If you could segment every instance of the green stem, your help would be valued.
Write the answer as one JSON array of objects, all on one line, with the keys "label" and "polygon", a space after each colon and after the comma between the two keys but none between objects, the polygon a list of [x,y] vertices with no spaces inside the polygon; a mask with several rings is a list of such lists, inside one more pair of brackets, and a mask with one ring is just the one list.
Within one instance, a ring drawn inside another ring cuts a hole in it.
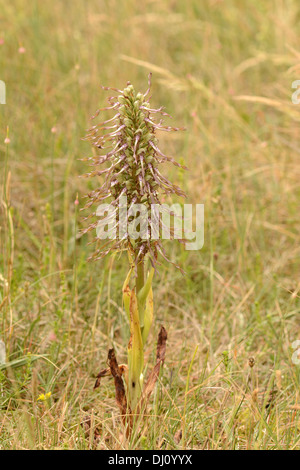
[{"label": "green stem", "polygon": [[142,335],[141,337],[140,311],[137,297],[144,285],[144,261],[141,261],[137,266],[137,274],[135,288],[135,292],[133,291],[131,295],[130,302],[130,339],[128,347],[128,385],[129,397],[128,395],[131,410],[135,412],[142,393],[143,381],[142,375],[144,366],[143,344]]},{"label": "green stem", "polygon": [[[138,295],[144,286],[145,281],[144,276],[145,278],[144,271],[144,260],[142,260],[137,266],[136,290],[137,301],[138,299]],[[140,302],[138,301],[139,320],[140,324],[141,332],[142,332],[144,325],[144,313],[142,308],[141,310]]]},{"label": "green stem", "polygon": [[136,295],[138,295],[138,294],[143,287],[144,285],[144,260],[142,260],[137,266],[137,270],[136,289]]}]

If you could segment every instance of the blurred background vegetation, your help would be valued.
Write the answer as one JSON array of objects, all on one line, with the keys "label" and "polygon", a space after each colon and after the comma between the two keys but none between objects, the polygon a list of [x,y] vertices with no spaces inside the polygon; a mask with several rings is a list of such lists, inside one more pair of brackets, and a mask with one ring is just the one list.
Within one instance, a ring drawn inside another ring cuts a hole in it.
[{"label": "blurred background vegetation", "polygon": [[[0,24],[0,77],[7,85],[7,105],[0,105],[1,223],[0,240],[0,281],[1,337],[6,345],[8,366],[0,369],[0,448],[107,448],[286,449],[299,448],[299,366],[292,363],[292,342],[299,338],[299,205],[300,195],[299,134],[300,108],[291,103],[292,82],[300,78],[300,5],[296,0],[254,3],[250,0],[159,0],[129,0],[1,1]],[[112,383],[109,379],[93,392],[94,377],[105,365],[108,347],[113,344],[121,361],[125,359],[128,336],[127,320],[121,307],[121,288],[127,268],[127,259],[115,257],[93,265],[86,262],[93,249],[87,236],[76,237],[82,222],[83,197],[98,181],[77,178],[88,169],[79,159],[92,154],[88,144],[81,140],[90,124],[89,119],[99,107],[105,106],[108,94],[99,85],[123,88],[130,80],[138,90],[146,91],[148,72],[152,74],[152,106],[164,106],[173,117],[170,125],[186,126],[187,132],[161,135],[161,149],[189,167],[189,173],[165,166],[166,175],[186,189],[189,203],[205,203],[205,244],[200,252],[187,252],[175,243],[165,245],[170,257],[186,271],[184,278],[172,265],[163,264],[155,281],[155,325],[146,353],[150,364],[154,361],[156,335],[161,323],[169,330],[167,357],[160,384],[141,434],[129,444],[122,438]],[[96,444],[80,424],[88,415],[101,434]],[[4,144],[8,127],[10,144]],[[52,392],[45,401],[38,396]],[[79,207],[73,204],[78,193]]]}]

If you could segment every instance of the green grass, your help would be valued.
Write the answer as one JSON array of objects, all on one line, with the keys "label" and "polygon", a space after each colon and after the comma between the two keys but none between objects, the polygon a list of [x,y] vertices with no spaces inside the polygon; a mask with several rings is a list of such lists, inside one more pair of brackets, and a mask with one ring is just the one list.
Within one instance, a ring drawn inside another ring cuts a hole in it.
[{"label": "green grass", "polygon": [[[299,208],[300,195],[299,138],[300,108],[291,103],[292,82],[300,78],[299,31],[300,6],[297,0],[254,3],[250,0],[160,1],[66,1],[62,2],[14,0],[2,3],[0,18],[0,77],[7,85],[7,105],[0,105],[1,210],[0,215],[0,337],[5,341],[10,368],[0,369],[0,448],[5,449],[87,449],[93,447],[92,437],[86,437],[80,424],[88,415],[100,431],[98,449],[182,449],[300,449],[299,366],[292,364],[292,341],[300,339],[299,322],[300,263]],[[146,90],[148,71],[153,71],[153,104],[163,104],[177,125],[185,125],[187,132],[161,136],[161,147],[170,155],[179,155],[191,171],[183,175],[166,167],[173,181],[180,183],[189,194],[189,203],[205,203],[205,245],[200,252],[186,252],[176,244],[165,243],[170,256],[186,270],[185,278],[173,266],[164,264],[154,282],[155,324],[145,352],[149,367],[154,363],[156,336],[162,323],[169,333],[165,366],[142,429],[129,443],[124,439],[111,379],[103,379],[100,389],[93,391],[95,376],[105,365],[109,346],[114,345],[120,363],[125,361],[129,327],[121,305],[121,290],[127,267],[126,256],[92,264],[85,262],[93,250],[88,237],[75,237],[83,223],[74,203],[78,192],[81,209],[84,204],[83,196],[96,182],[77,178],[88,169],[79,159],[91,153],[89,145],[82,141],[91,115],[106,102],[107,93],[101,90],[100,84],[123,88],[129,79],[137,89]],[[37,401],[40,394],[52,392],[48,401]],[[11,143],[4,146],[7,126]],[[252,356],[256,361],[252,369],[248,363]]]}]

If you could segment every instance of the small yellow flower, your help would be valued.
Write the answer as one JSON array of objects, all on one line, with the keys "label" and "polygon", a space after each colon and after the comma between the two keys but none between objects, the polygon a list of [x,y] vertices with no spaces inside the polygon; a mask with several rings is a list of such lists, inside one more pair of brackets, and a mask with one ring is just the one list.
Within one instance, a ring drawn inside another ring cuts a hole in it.
[{"label": "small yellow flower", "polygon": [[45,401],[51,397],[51,392],[49,392],[45,394],[41,394],[38,398],[37,401]]}]

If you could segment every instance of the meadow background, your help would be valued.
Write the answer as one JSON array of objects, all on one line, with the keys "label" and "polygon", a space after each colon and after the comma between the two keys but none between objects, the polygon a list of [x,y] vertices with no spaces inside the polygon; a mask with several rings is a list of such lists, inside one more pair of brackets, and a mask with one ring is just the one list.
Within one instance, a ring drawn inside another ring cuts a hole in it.
[{"label": "meadow background", "polygon": [[[97,449],[300,449],[299,366],[292,363],[292,342],[300,338],[299,323],[299,247],[300,154],[299,137],[300,107],[291,103],[292,82],[300,78],[300,3],[296,0],[280,0],[256,3],[251,0],[143,0],[1,1],[0,24],[0,77],[7,85],[7,105],[0,105],[1,208],[0,217],[0,336],[6,345],[8,365],[0,366],[0,449],[86,449],[94,447],[92,433],[86,437],[81,423],[89,418],[100,434]],[[144,92],[147,88],[147,75],[152,72],[152,104],[164,107],[174,117],[170,124],[187,127],[186,132],[160,135],[161,148],[191,168],[187,173],[165,166],[165,174],[185,188],[190,203],[205,203],[205,244],[200,252],[187,252],[176,243],[165,243],[169,255],[187,272],[185,276],[164,262],[154,283],[155,323],[145,352],[150,365],[154,362],[156,337],[162,323],[169,333],[166,362],[142,432],[129,443],[123,438],[111,379],[103,380],[100,389],[92,391],[96,374],[105,366],[108,348],[113,344],[121,363],[125,360],[129,326],[121,306],[121,289],[127,270],[126,256],[91,264],[86,261],[93,249],[87,236],[77,238],[78,229],[84,226],[82,219],[83,196],[98,182],[77,177],[88,169],[79,159],[92,154],[88,143],[81,140],[90,124],[89,118],[110,96],[99,85],[124,88],[128,80]],[[10,143],[5,145],[8,126]],[[48,393],[46,400],[37,399]],[[79,206],[74,204],[78,193]]]}]

